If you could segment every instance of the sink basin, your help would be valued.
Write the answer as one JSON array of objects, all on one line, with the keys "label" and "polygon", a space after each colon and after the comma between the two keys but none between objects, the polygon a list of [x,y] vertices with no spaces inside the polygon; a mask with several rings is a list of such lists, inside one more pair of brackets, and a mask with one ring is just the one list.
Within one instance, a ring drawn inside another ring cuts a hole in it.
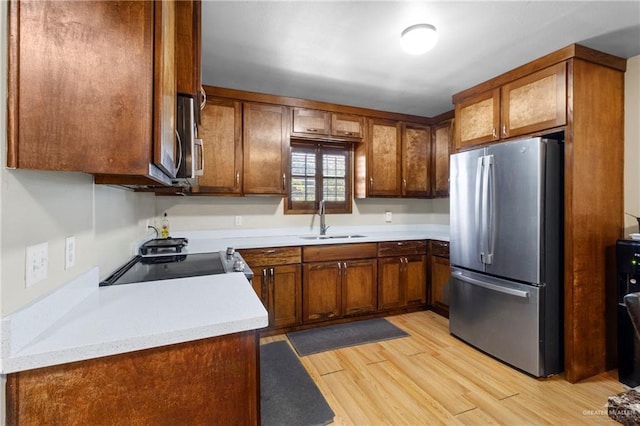
[{"label": "sink basin", "polygon": [[300,239],[315,240],[338,239],[342,239],[359,238],[366,237],[363,235],[354,234],[352,235],[328,235],[306,236],[301,236]]}]

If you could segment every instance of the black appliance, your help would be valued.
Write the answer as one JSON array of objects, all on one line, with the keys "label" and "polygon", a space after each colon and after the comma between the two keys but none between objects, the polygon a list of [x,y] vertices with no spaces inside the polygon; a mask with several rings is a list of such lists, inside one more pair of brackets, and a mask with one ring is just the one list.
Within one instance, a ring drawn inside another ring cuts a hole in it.
[{"label": "black appliance", "polygon": [[[253,273],[239,253],[230,248],[225,251],[189,254],[182,252],[186,244],[174,244],[175,242],[167,241],[164,245],[160,242],[147,245],[145,250],[143,245],[139,251],[149,252],[153,246],[152,255],[138,255],[112,273],[112,274],[98,285],[105,286],[173,279],[222,274],[232,272],[243,272],[250,283],[253,278]],[[166,250],[175,250],[171,253],[167,253]]]},{"label": "black appliance", "polygon": [[630,387],[640,386],[640,340],[636,334],[624,301],[624,295],[631,293],[640,292],[640,240],[617,240],[616,249],[617,297],[617,333],[618,375],[620,382]]}]

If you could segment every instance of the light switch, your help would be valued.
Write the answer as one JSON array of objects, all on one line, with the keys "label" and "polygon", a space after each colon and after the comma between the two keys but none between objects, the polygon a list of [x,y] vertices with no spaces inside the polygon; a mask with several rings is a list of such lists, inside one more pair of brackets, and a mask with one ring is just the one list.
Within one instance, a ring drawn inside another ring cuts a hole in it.
[{"label": "light switch", "polygon": [[385,215],[385,222],[387,223],[391,223],[392,221],[392,212],[386,212]]}]

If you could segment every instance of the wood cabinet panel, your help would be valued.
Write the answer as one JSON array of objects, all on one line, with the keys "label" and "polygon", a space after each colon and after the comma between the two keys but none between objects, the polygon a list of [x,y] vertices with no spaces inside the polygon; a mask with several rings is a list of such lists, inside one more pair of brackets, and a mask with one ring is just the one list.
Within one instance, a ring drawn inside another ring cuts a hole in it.
[{"label": "wood cabinet panel", "polygon": [[401,256],[405,255],[426,254],[427,248],[427,242],[424,240],[408,240],[406,241],[396,241],[382,242],[378,243],[378,257]]},{"label": "wood cabinet panel", "polygon": [[431,130],[429,126],[405,123],[403,123],[402,128],[402,196],[409,197],[427,197],[431,195]]},{"label": "wood cabinet panel", "polygon": [[502,86],[502,137],[511,137],[531,133],[535,131],[566,125],[566,66],[564,62]]},{"label": "wood cabinet panel", "polygon": [[302,252],[303,262],[318,262],[335,260],[335,261],[371,258],[375,258],[377,251],[377,243],[354,243],[352,244],[320,245],[314,246],[304,246]]},{"label": "wood cabinet panel", "polygon": [[[150,183],[158,181],[150,171],[155,155],[170,169],[175,168],[174,145],[176,98],[174,60],[175,2],[58,2],[24,1],[9,2],[8,89],[8,141],[7,166],[32,169],[75,171],[116,176],[139,176]],[[166,24],[160,32],[153,30]]]},{"label": "wood cabinet panel", "polygon": [[287,170],[289,146],[288,147],[289,124],[287,108],[283,106],[252,103],[244,103],[243,108],[243,166],[244,172],[243,193],[248,194],[261,194],[284,195],[286,187],[285,179]]},{"label": "wood cabinet panel", "polygon": [[402,269],[404,265],[400,258],[396,257],[378,258],[379,271],[378,276],[379,280],[378,285],[379,290],[378,309],[389,309],[399,307],[403,305],[404,295],[404,287],[402,284]]},{"label": "wood cabinet panel", "polygon": [[256,267],[276,265],[293,264],[301,263],[302,253],[301,247],[297,246],[293,247],[274,247],[251,249],[246,249],[238,250],[247,263],[252,267]]},{"label": "wood cabinet panel", "polygon": [[356,138],[361,139],[363,136],[364,118],[360,116],[348,114],[336,113],[331,113],[331,135],[337,137]]},{"label": "wood cabinet panel", "polygon": [[427,281],[426,277],[427,269],[427,258],[425,254],[421,256],[409,256],[405,257],[405,279],[406,283],[405,298],[404,302],[406,306],[415,305],[419,305],[427,303]]},{"label": "wood cabinet panel", "polygon": [[198,188],[196,192],[218,194],[233,194],[240,195],[242,191],[243,156],[242,151],[242,111],[240,102],[222,99],[208,98],[205,108],[201,111],[202,115],[202,122],[198,130],[200,138],[203,142],[203,148],[205,169],[203,175],[198,178]]},{"label": "wood cabinet panel", "polygon": [[63,425],[150,424],[160,425],[179,424],[232,424],[259,425],[259,390],[258,355],[259,345],[257,332],[251,331],[106,357],[13,373],[7,376],[7,424],[12,425]]},{"label": "wood cabinet panel", "polygon": [[453,120],[448,120],[433,126],[432,139],[432,195],[435,197],[449,197],[449,159],[451,148],[453,141]]},{"label": "wood cabinet panel", "polygon": [[271,276],[271,280],[270,284],[267,288],[269,302],[268,303],[269,323],[271,327],[277,327],[296,324],[301,322],[302,318],[302,280],[301,265],[298,264],[294,265],[284,265],[272,267],[270,272]]},{"label": "wood cabinet panel", "polygon": [[331,135],[331,118],[329,112],[315,110],[295,108],[293,111],[293,133],[320,135]]},{"label": "wood cabinet panel", "polygon": [[430,291],[429,302],[436,312],[448,316],[448,283],[451,276],[449,258],[449,242],[432,240],[430,243],[430,258],[429,262],[430,276]]},{"label": "wood cabinet panel", "polygon": [[369,119],[367,171],[369,182],[369,188],[368,195],[373,196],[401,196],[401,185],[401,127],[400,122],[378,119]]},{"label": "wood cabinet panel", "polygon": [[500,112],[500,89],[498,88],[481,94],[455,105],[456,128],[455,147],[458,150],[479,144],[499,140]]},{"label": "wood cabinet panel", "polygon": [[342,310],[343,316],[373,312],[377,309],[377,260],[372,259],[343,262],[344,266],[343,272],[343,286],[342,293],[343,297]]},{"label": "wood cabinet panel", "polygon": [[179,0],[176,4],[176,73],[177,89],[178,93],[188,95],[197,100],[195,103],[197,112],[199,109],[199,96],[201,89],[201,0]]},{"label": "wood cabinet panel", "polygon": [[310,322],[337,318],[341,316],[342,287],[342,276],[341,267],[338,262],[319,262],[317,263],[305,263],[303,266],[303,322]]}]

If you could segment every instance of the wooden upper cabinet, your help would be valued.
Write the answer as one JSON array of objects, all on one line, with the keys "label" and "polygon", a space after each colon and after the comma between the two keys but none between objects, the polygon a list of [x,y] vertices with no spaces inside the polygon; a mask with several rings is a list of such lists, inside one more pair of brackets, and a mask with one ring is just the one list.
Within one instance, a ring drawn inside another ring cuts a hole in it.
[{"label": "wooden upper cabinet", "polygon": [[203,143],[204,162],[205,166],[203,175],[198,178],[198,187],[197,192],[215,194],[233,194],[240,195],[242,191],[242,170],[243,166],[242,143],[242,106],[240,102],[231,100],[223,99],[208,98],[206,106],[202,111],[202,123],[198,128],[199,136]]},{"label": "wooden upper cabinet", "polygon": [[500,87],[475,95],[456,104],[455,109],[456,125],[455,150],[459,151],[481,144],[533,133],[566,125],[567,121],[567,69],[564,61],[504,84]]},{"label": "wooden upper cabinet", "polygon": [[431,195],[431,128],[425,125],[402,123],[402,196],[418,198],[419,197],[427,197]]},{"label": "wooden upper cabinet", "polygon": [[143,183],[169,182],[153,164],[155,158],[161,166],[171,170],[175,168],[175,126],[176,94],[174,65],[175,31],[175,5],[174,1],[160,2],[46,2],[36,1],[9,2],[8,83],[8,167],[48,170],[81,171],[86,173],[137,177]]},{"label": "wooden upper cabinet", "polygon": [[344,137],[361,139],[363,135],[364,118],[360,116],[348,114],[336,113],[331,113],[331,135],[337,137]]},{"label": "wooden upper cabinet", "polygon": [[325,111],[297,108],[293,108],[293,134],[331,135],[331,120],[330,113]]},{"label": "wooden upper cabinet", "polygon": [[402,149],[401,138],[401,123],[396,121],[381,119],[369,119],[367,171],[368,179],[368,190],[367,192],[369,196],[400,196],[402,192],[401,183],[401,153]]},{"label": "wooden upper cabinet", "polygon": [[502,105],[502,137],[507,138],[530,133],[549,128],[566,125],[566,64],[563,62],[514,81],[503,86],[501,99]]},{"label": "wooden upper cabinet", "polygon": [[244,175],[243,190],[244,194],[266,194],[285,195],[289,145],[289,131],[288,108],[282,106],[256,103],[243,103],[243,165]]},{"label": "wooden upper cabinet", "polygon": [[304,108],[293,108],[292,118],[293,122],[292,129],[292,135],[305,137],[312,136],[317,136],[332,139],[343,139],[348,140],[362,138],[363,117],[355,115],[338,113]]},{"label": "wooden upper cabinet", "polygon": [[195,107],[194,112],[196,121],[198,125],[202,123],[201,110],[200,105],[203,105],[204,99],[201,78],[201,29],[202,25],[201,8],[201,0],[179,0],[176,4],[176,70],[177,92],[191,97],[195,100],[194,105]]},{"label": "wooden upper cabinet", "polygon": [[449,197],[449,158],[453,137],[453,120],[451,119],[433,126],[432,131],[432,195],[435,197]]},{"label": "wooden upper cabinet", "polygon": [[500,114],[500,88],[482,93],[455,105],[456,128],[455,147],[458,150],[484,143],[499,140]]}]

